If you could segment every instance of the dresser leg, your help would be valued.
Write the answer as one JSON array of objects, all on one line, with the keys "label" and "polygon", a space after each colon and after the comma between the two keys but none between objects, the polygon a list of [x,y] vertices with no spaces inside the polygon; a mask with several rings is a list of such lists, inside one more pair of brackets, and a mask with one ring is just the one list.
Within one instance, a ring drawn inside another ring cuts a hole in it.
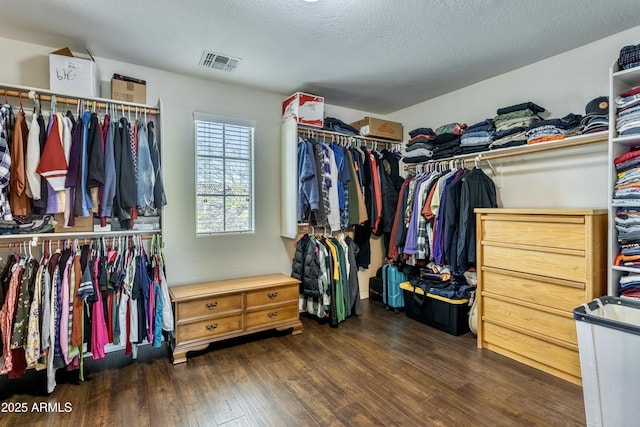
[{"label": "dresser leg", "polygon": [[173,365],[186,362],[187,358],[186,357],[186,351],[178,350],[174,350],[173,355]]},{"label": "dresser leg", "polygon": [[292,335],[296,335],[301,333],[302,331],[302,324],[303,323],[299,322],[298,323],[294,325],[292,331]]}]

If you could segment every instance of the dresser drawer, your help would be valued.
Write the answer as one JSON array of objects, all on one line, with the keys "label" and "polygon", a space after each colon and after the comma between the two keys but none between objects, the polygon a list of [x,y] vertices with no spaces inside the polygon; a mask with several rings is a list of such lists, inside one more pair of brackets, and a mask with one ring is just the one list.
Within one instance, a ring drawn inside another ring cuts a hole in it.
[{"label": "dresser drawer", "polygon": [[542,335],[557,339],[573,347],[577,350],[577,339],[575,321],[572,317],[555,314],[544,310],[540,308],[534,308],[517,304],[500,299],[496,299],[484,296],[482,300],[483,321],[492,322],[513,326]]},{"label": "dresser drawer", "polygon": [[177,317],[182,322],[197,318],[204,316],[209,316],[238,310],[242,310],[242,294],[237,294],[233,295],[213,296],[194,300],[177,302]]},{"label": "dresser drawer", "polygon": [[519,248],[510,246],[503,246],[487,244],[483,246],[482,254],[481,265],[519,272],[562,279],[579,282],[584,282],[586,279],[586,260],[584,254],[577,250],[575,254],[565,253],[551,252],[540,250]]},{"label": "dresser drawer", "polygon": [[296,282],[296,284],[268,288],[249,291],[246,296],[247,300],[247,308],[254,308],[270,304],[276,304],[296,300],[298,300],[299,286]]},{"label": "dresser drawer", "polygon": [[212,318],[202,320],[189,323],[181,324],[176,327],[176,340],[181,343],[195,340],[206,339],[220,335],[242,331],[242,314],[232,316]]},{"label": "dresser drawer", "polygon": [[297,302],[294,304],[290,304],[254,311],[247,311],[246,316],[246,328],[248,329],[260,327],[286,321],[297,320],[299,315]]},{"label": "dresser drawer", "polygon": [[585,301],[585,283],[558,280],[545,277],[526,274],[519,274],[504,270],[500,270],[488,267],[482,267],[482,287],[483,293],[488,293],[507,296],[511,298],[570,312]]},{"label": "dresser drawer", "polygon": [[576,378],[581,378],[579,355],[578,351],[571,350],[565,347],[534,337],[488,322],[482,322],[484,347],[501,352],[496,347],[503,349],[510,353],[513,353],[525,358],[569,374]]},{"label": "dresser drawer", "polygon": [[568,216],[560,217],[548,216],[538,217],[516,216],[512,219],[508,216],[488,215],[482,223],[482,239],[488,242],[512,243],[546,247],[585,250],[585,231],[584,218]]}]

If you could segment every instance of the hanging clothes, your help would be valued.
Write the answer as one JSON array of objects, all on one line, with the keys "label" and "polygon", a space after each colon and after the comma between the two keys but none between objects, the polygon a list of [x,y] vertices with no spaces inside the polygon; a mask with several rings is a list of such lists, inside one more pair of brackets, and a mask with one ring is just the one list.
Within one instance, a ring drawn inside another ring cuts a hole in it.
[{"label": "hanging clothes", "polygon": [[339,238],[330,236],[305,234],[297,241],[292,268],[292,277],[296,278],[301,281],[299,304],[300,310],[322,319],[327,319],[332,326],[336,326],[351,315],[360,315],[362,311],[359,290],[356,257],[357,247],[352,239],[341,234]]},{"label": "hanging clothes", "polygon": [[[144,247],[141,236],[127,238],[129,244],[115,243],[108,245],[104,239],[95,239],[81,246],[76,242],[63,241],[62,246],[50,256],[50,244],[43,244],[43,256],[39,262],[23,246],[20,253],[9,257],[0,277],[2,304],[0,311],[2,370],[11,379],[22,377],[27,368],[47,369],[47,388],[51,393],[55,387],[55,371],[60,368],[78,370],[82,381],[85,349],[90,350],[93,360],[105,357],[107,344],[118,342],[125,345],[129,355],[133,345],[147,342],[157,347],[162,344],[163,330],[171,331],[174,327],[167,281],[161,269],[163,265],[160,238],[154,236],[148,252]],[[114,297],[118,302],[114,317]],[[117,315],[122,310],[122,319]]]},{"label": "hanging clothes", "polygon": [[495,183],[479,168],[468,169],[455,169],[447,172],[429,171],[408,177],[401,186],[397,202],[395,216],[390,235],[390,247],[386,254],[388,258],[405,262],[411,265],[425,266],[429,264],[454,273],[462,273],[475,266],[476,243],[475,238],[475,218],[474,209],[484,207],[497,207]]}]

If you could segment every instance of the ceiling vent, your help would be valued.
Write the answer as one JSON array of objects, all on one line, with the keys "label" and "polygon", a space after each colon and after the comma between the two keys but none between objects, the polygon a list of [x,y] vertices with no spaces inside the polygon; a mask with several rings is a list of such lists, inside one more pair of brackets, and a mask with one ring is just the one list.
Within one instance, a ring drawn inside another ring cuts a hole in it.
[{"label": "ceiling vent", "polygon": [[239,65],[242,59],[225,54],[204,50],[199,63],[203,67],[221,71],[234,72]]}]

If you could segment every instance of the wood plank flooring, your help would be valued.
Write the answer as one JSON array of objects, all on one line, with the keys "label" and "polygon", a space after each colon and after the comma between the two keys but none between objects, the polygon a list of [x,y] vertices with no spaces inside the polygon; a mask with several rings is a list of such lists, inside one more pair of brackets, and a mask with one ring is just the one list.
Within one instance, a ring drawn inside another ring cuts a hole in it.
[{"label": "wood plank flooring", "polygon": [[[58,372],[58,385],[51,395],[46,394],[44,372],[30,371],[21,380],[0,379],[0,426],[11,426],[257,426],[580,426],[585,424],[582,388],[489,351],[476,348],[475,337],[470,334],[456,337],[387,310],[375,302],[363,300],[363,315],[347,319],[337,329],[303,316],[303,333],[296,336],[268,333],[211,345],[207,351],[190,353],[187,363],[173,366],[166,348],[141,347],[136,362],[117,352],[100,361],[86,361],[86,381],[78,382],[77,373]],[[45,412],[36,411],[43,403],[50,406]],[[18,414],[16,408],[27,409]]]}]

